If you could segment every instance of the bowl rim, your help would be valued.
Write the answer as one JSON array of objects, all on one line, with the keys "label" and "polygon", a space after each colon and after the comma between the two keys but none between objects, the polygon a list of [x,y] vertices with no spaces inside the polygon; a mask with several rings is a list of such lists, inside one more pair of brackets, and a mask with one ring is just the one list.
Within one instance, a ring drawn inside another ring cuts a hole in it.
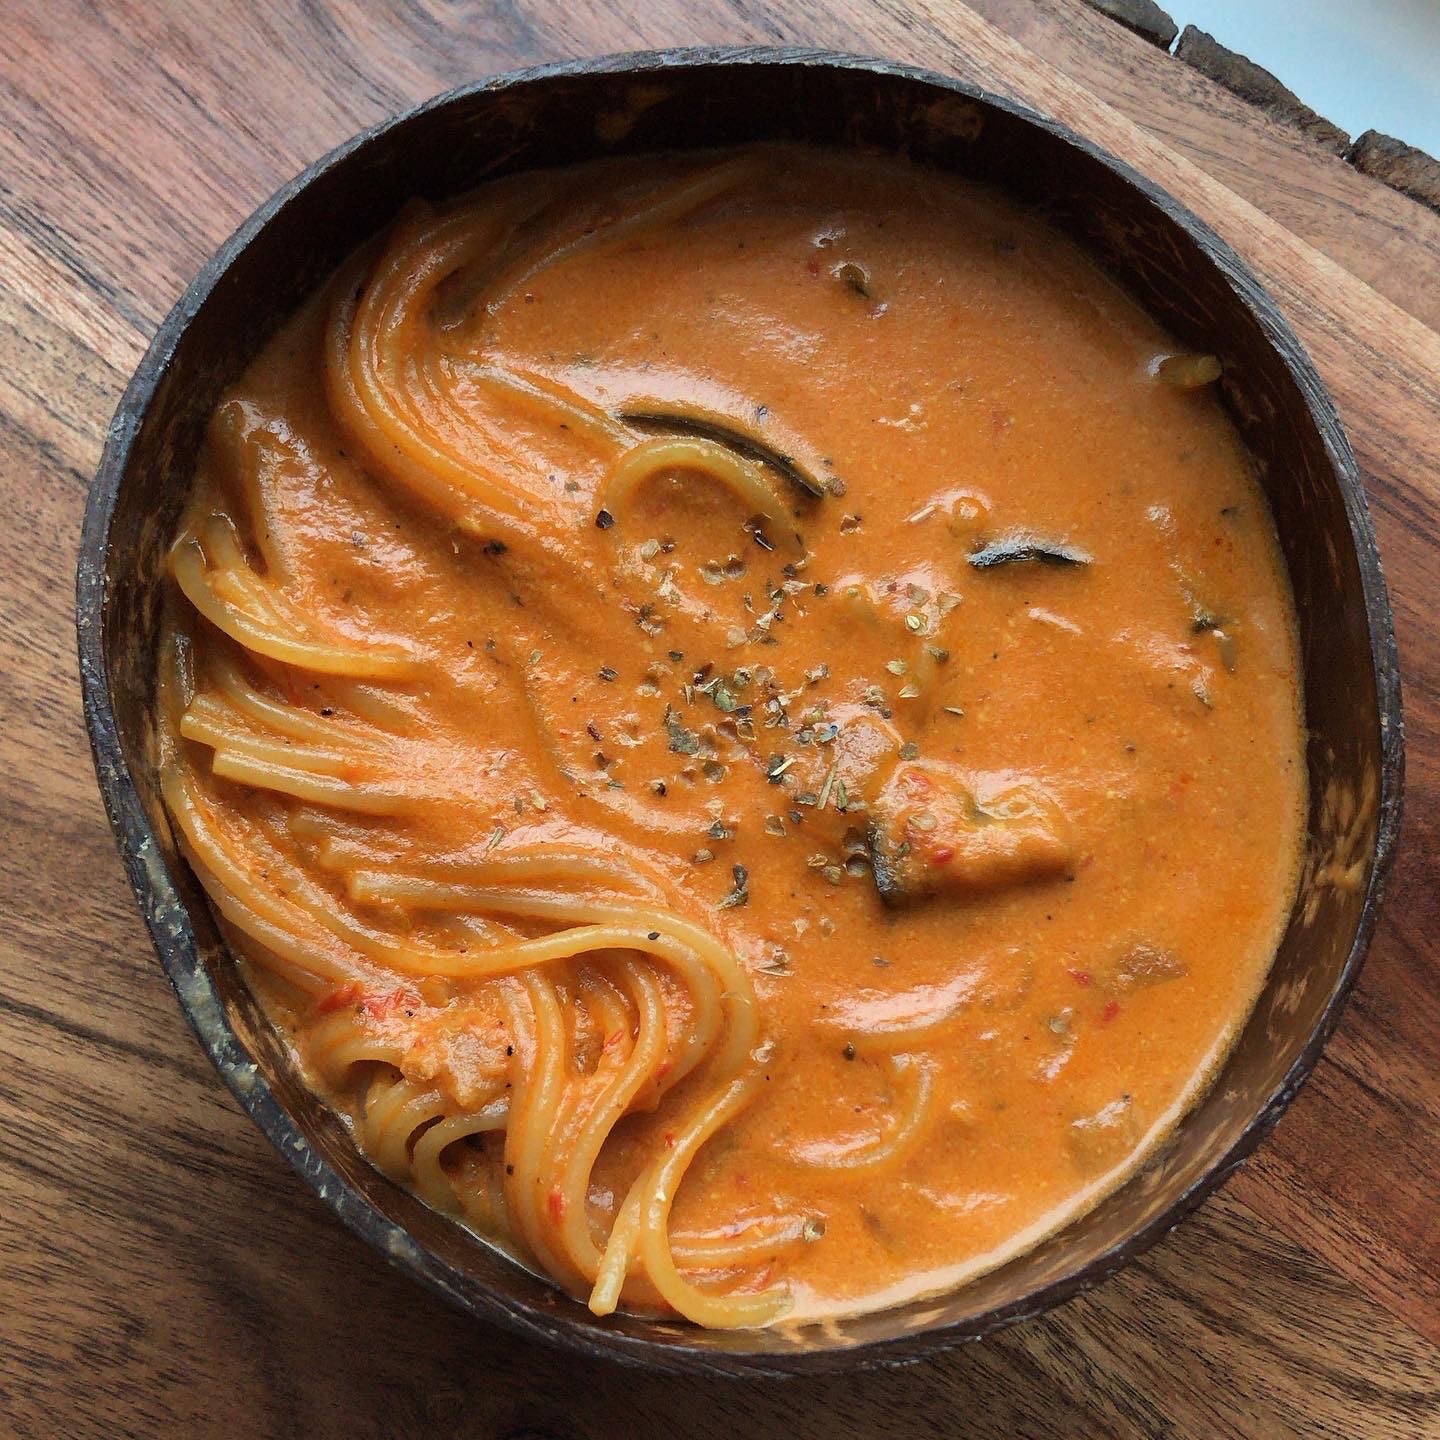
[{"label": "bowl rim", "polygon": [[[437,94],[354,134],[281,186],[237,227],[199,271],[162,322],[118,403],[87,498],[77,562],[76,627],[86,726],[106,811],[156,951],[191,1029],[242,1109],[339,1220],[397,1266],[458,1307],[522,1337],[664,1373],[737,1377],[827,1373],[912,1362],[1031,1318],[1099,1284],[1161,1239],[1218,1189],[1272,1129],[1319,1059],[1354,988],[1375,930],[1398,837],[1404,785],[1404,735],[1393,618],[1360,473],[1332,400],[1298,338],[1250,269],[1215,231],[1156,183],[1074,130],[1025,105],[958,78],[879,57],[796,46],[709,46],[620,52],[504,71]],[[1187,233],[1257,323],[1304,398],[1338,485],[1360,576],[1379,715],[1380,789],[1375,847],[1354,940],[1317,1023],[1294,1063],[1234,1141],[1155,1218],[1085,1264],[1016,1300],[973,1319],[881,1339],[782,1351],[740,1347],[712,1350],[609,1330],[600,1322],[551,1312],[473,1282],[461,1293],[462,1274],[392,1221],[324,1159],[270,1089],[236,1034],[196,945],[187,910],[159,857],[156,838],[119,742],[104,642],[110,527],[133,445],[183,335],[237,258],[296,196],[362,148],[424,115],[475,96],[586,75],[614,73],[646,77],[730,64],[863,72],[929,86],[997,110],[1041,129],[1108,168]]]}]

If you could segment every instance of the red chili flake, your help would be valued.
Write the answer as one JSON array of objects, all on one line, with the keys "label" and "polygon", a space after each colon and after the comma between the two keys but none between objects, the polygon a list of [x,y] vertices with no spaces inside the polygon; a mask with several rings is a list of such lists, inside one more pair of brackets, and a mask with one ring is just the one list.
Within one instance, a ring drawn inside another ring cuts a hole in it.
[{"label": "red chili flake", "polygon": [[813,256],[808,259],[806,268],[812,277],[818,277],[820,268],[818,258]]},{"label": "red chili flake", "polygon": [[1075,969],[1068,969],[1067,972],[1075,982],[1083,988],[1089,987],[1092,983],[1093,978],[1089,971]]},{"label": "red chili flake", "polygon": [[363,987],[357,982],[350,982],[335,988],[316,1003],[315,1009],[317,1014],[328,1014],[351,1006],[359,1002],[364,994]]},{"label": "red chili flake", "polygon": [[954,847],[944,846],[936,849],[931,853],[930,862],[932,866],[941,866],[949,863],[954,857]]},{"label": "red chili flake", "polygon": [[667,1148],[674,1148],[676,1141],[676,1136],[674,1131],[668,1130],[664,1134],[664,1142]]},{"label": "red chili flake", "polygon": [[931,782],[923,773],[912,770],[908,770],[902,773],[902,781],[908,797],[915,798],[927,796],[932,792],[933,787]]},{"label": "red chili flake", "polygon": [[417,1008],[422,1002],[418,996],[401,988],[383,994],[366,996],[363,1001],[364,1009],[376,1019],[385,1019],[393,1009],[404,1007]]},{"label": "red chili flake", "polygon": [[550,1190],[547,1200],[547,1208],[552,1219],[558,1223],[562,1221],[565,1213],[565,1197],[559,1187],[554,1187]]},{"label": "red chili flake", "polygon": [[622,1029],[618,1029],[605,1037],[604,1044],[604,1049],[608,1051],[614,1048],[620,1044],[624,1037],[625,1031]]},{"label": "red chili flake", "polygon": [[1115,1019],[1120,1012],[1121,1008],[1120,1003],[1116,1000],[1112,999],[1106,1004],[1101,1013],[1101,1022],[1107,1024]]},{"label": "red chili flake", "polygon": [[673,1067],[673,1061],[667,1060],[661,1063],[656,1069],[654,1073],[654,1078],[657,1083],[666,1077]]}]

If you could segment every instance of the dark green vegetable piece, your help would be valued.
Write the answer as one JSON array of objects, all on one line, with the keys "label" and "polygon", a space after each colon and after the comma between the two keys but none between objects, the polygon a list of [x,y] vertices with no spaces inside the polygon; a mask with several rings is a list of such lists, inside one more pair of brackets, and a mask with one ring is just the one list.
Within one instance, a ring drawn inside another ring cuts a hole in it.
[{"label": "dark green vegetable piece", "polygon": [[885,829],[876,821],[872,820],[866,830],[867,849],[871,858],[873,879],[878,895],[887,907],[896,908],[903,904],[908,897],[899,862],[903,858],[891,851]]},{"label": "dark green vegetable piece", "polygon": [[632,408],[623,407],[615,412],[620,420],[644,430],[694,436],[715,441],[745,458],[767,466],[812,498],[822,498],[828,493],[821,481],[794,457],[778,450],[757,435],[722,417],[696,414],[690,411],[646,406]]},{"label": "dark green vegetable piece", "polygon": [[1013,531],[989,541],[973,551],[967,558],[970,565],[977,569],[988,569],[1007,564],[1033,561],[1057,567],[1076,567],[1089,565],[1093,558],[1087,551],[1064,542],[1039,536],[1029,532]]}]

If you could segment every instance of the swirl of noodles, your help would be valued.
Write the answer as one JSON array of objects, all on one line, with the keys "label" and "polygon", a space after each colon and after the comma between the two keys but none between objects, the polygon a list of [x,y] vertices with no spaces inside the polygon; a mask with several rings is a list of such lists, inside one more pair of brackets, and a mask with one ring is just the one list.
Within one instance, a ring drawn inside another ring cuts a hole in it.
[{"label": "swirl of noodles", "polygon": [[253,570],[246,560],[229,516],[211,515],[198,533],[187,529],[170,552],[170,570],[185,597],[203,617],[237,643],[259,655],[325,674],[375,678],[404,678],[416,672],[418,657],[398,647],[385,645],[355,645],[326,634],[314,619],[298,611],[279,588]]},{"label": "swirl of noodles", "polygon": [[661,437],[635,445],[622,455],[611,470],[603,493],[606,507],[617,515],[623,513],[631,493],[643,482],[664,471],[694,469],[710,474],[719,479],[745,501],[753,513],[773,522],[783,522],[784,510],[779,499],[765,480],[758,466],[713,441],[703,439]]},{"label": "swirl of noodles", "polygon": [[[274,474],[315,463],[302,438],[229,401],[211,422],[210,456],[233,506],[201,493],[169,555],[178,600],[158,692],[161,791],[179,844],[234,946],[302,1018],[300,1046],[320,1085],[345,1108],[363,1153],[434,1206],[515,1247],[602,1315],[623,1303],[667,1309],[707,1326],[764,1325],[788,1308],[784,1287],[760,1288],[768,1261],[808,1239],[806,1216],[768,1212],[721,1231],[672,1232],[671,1211],[695,1155],[763,1089],[768,1054],[751,977],[730,945],[691,917],[674,877],[635,854],[549,835],[440,847],[425,826],[432,811],[456,802],[444,779],[464,772],[463,756],[439,755],[435,789],[412,783],[427,689],[446,680],[441,660],[418,644],[367,633],[363,607],[340,628],[310,604],[275,529]],[[636,487],[665,471],[698,470],[734,490],[753,514],[781,523],[787,507],[760,463],[705,436],[648,437],[560,380],[497,354],[460,353],[442,320],[457,298],[481,290],[481,329],[533,277],[581,248],[615,244],[703,205],[749,173],[750,161],[713,166],[575,236],[549,234],[533,187],[515,186],[487,206],[407,214],[381,250],[362,253],[335,278],[322,340],[328,418],[382,485],[529,569],[538,603],[517,613],[516,653],[524,653],[544,606],[578,585],[618,585],[587,508],[540,484],[551,444],[596,476],[591,499],[623,513]],[[596,1182],[622,1120],[652,1116],[612,1168]],[[496,696],[527,698],[518,666],[495,673]],[[588,619],[566,612],[567,633],[583,646]],[[640,674],[649,650],[637,632],[628,662]],[[522,705],[507,712],[542,730],[540,709]]]},{"label": "swirl of noodles", "polygon": [[[505,217],[496,214],[486,225],[465,211],[437,224],[428,224],[424,211],[398,226],[385,254],[364,284],[364,256],[339,277],[328,335],[325,374],[332,411],[374,457],[383,457],[388,471],[424,502],[475,533],[496,531],[532,545],[538,543],[536,530],[522,521],[527,498],[513,466],[496,466],[492,456],[456,441],[443,415],[428,414],[424,402],[435,398],[415,356],[429,348],[414,342],[442,282],[497,242]],[[503,438],[490,432],[491,450],[503,448]]]},{"label": "swirl of noodles", "polygon": [[[502,986],[513,1049],[512,1092],[458,1109],[436,1086],[404,1072],[404,1047],[351,1029],[336,1048],[337,1018],[311,1037],[321,1073],[335,1083],[363,1063],[375,1068],[360,1090],[356,1128],[365,1150],[387,1173],[411,1180],[426,1198],[489,1228],[504,1228],[555,1277],[574,1290],[593,1289],[592,1305],[615,1308],[619,1288],[602,1284],[603,1266],[627,1273],[638,1258],[650,1288],[667,1303],[703,1323],[744,1324],[781,1311],[784,1296],[712,1296],[682,1278],[669,1245],[649,1243],[649,1229],[666,1225],[675,1190],[698,1146],[755,1091],[758,1023],[752,986],[737,957],[705,930],[657,905],[657,880],[569,846],[543,845],[476,859],[430,862],[424,873],[372,869],[376,843],[344,818],[300,811],[295,826],[312,837],[354,908],[288,857],[276,832],[237,819],[207,795],[186,759],[186,744],[214,747],[213,773],[246,781],[220,765],[221,754],[267,725],[293,769],[304,762],[322,773],[351,762],[362,747],[351,727],[280,702],[251,687],[232,660],[204,672],[219,678],[214,690],[195,690],[195,678],[173,663],[161,681],[167,740],[161,786],[185,854],[229,929],[249,941],[252,957],[297,990],[318,998],[356,984],[383,992],[397,981],[446,979]],[[651,1105],[702,1065],[709,1089],[681,1122],[676,1150],[637,1177],[610,1237],[598,1233],[587,1202],[594,1165],[614,1126],[650,1093]],[[550,974],[571,976],[588,955],[627,954],[617,987],[591,979],[587,988],[613,1046],[586,1083],[569,1078],[569,1045]],[[501,931],[482,945],[444,946],[389,932],[360,913],[378,907],[547,922],[562,927],[531,938]],[[463,1141],[503,1130],[506,1164],[501,1201],[446,1159]],[[771,1232],[749,1243],[695,1240],[679,1251],[699,1268],[713,1270],[787,1238]],[[667,965],[685,984],[690,1004],[676,1049],[653,965]],[[541,887],[603,884],[642,894],[631,900],[597,900]],[[375,811],[361,802],[343,807],[362,815]]]}]

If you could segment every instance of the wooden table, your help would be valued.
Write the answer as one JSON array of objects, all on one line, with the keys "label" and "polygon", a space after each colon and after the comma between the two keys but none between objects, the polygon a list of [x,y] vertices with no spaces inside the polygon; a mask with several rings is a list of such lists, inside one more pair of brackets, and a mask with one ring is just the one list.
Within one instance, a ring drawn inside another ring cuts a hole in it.
[{"label": "wooden table", "polygon": [[[1440,539],[1440,217],[1355,172],[1073,0],[809,0],[427,3],[202,4],[10,0],[0,53],[0,755],[3,759],[0,925],[0,1434],[19,1437],[607,1436],[1440,1436],[1440,951],[1437,828]],[[71,637],[71,578],[84,493],[121,388],[165,310],[222,237],[282,180],[356,129],[425,96],[484,73],[561,56],[682,43],[795,42],[885,54],[951,71],[1037,105],[1092,136],[1177,193],[1231,241],[1271,286],[1334,393],[1367,477],[1396,607],[1409,717],[1409,817],[1387,917],[1346,1020],[1305,1092],[1258,1157],[1178,1233],[1109,1285],[1052,1315],[923,1367],[838,1381],[732,1385],[648,1379],[521,1346],[446,1310],[334,1223],[233,1105],[184,1027],[145,937],[106,828],[84,739]]]}]

